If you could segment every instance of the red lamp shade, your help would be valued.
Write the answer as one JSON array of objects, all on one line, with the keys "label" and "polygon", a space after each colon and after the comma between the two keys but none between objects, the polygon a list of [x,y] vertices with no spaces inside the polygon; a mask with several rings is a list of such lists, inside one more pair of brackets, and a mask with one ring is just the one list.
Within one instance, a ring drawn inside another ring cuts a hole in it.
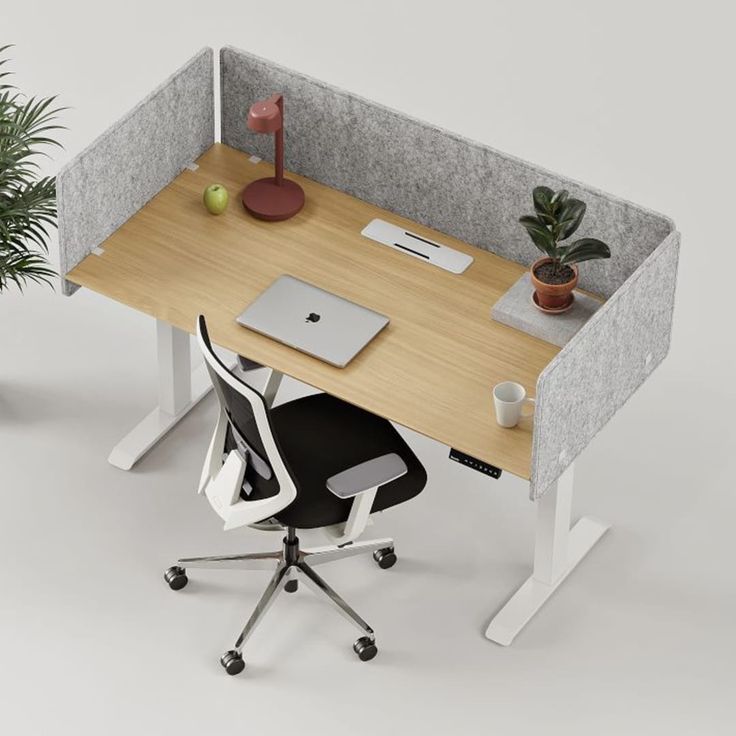
[{"label": "red lamp shade", "polygon": [[248,128],[259,133],[275,133],[282,125],[282,115],[275,98],[273,97],[267,100],[254,103],[251,107],[248,114],[247,123]]},{"label": "red lamp shade", "polygon": [[256,102],[250,107],[247,118],[247,127],[257,133],[275,133],[275,153],[274,158],[275,176],[257,180],[249,184],[243,191],[242,199],[245,209],[256,218],[272,221],[285,220],[296,214],[302,209],[304,202],[304,192],[298,184],[283,177],[284,142],[283,127],[284,120],[283,109],[283,95],[277,94],[265,100]]}]

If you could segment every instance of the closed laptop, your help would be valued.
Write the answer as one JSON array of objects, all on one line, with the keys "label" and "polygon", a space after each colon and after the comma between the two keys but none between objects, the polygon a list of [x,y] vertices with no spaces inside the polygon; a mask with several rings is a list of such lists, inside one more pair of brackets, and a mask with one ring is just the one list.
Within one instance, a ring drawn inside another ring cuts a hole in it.
[{"label": "closed laptop", "polygon": [[281,275],[236,318],[239,324],[338,367],[344,367],[390,322],[388,317],[289,275]]}]

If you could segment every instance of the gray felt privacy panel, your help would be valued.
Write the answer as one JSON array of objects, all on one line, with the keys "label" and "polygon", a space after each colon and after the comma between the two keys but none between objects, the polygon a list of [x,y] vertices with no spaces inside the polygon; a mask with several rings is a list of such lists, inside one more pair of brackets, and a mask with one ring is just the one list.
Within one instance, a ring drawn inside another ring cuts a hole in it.
[{"label": "gray felt privacy panel", "polygon": [[579,236],[596,236],[609,243],[615,256],[611,260],[590,262],[581,271],[580,287],[609,298],[665,238],[673,226],[667,218],[477,143],[247,53],[228,47],[221,50],[222,143],[273,161],[273,136],[254,134],[244,124],[249,105],[278,91],[285,95],[286,167],[296,172],[526,266],[538,257],[539,253],[517,221],[519,216],[532,211],[531,191],[536,184],[565,189],[586,202],[589,210]]},{"label": "gray felt privacy panel", "polygon": [[541,496],[644,381],[669,351],[680,235],[673,231],[625,283],[595,314],[545,369],[538,379],[534,427],[531,484],[532,499]]},{"label": "gray felt privacy panel", "polygon": [[[669,349],[680,234],[668,218],[364,99],[238,50],[224,47],[221,52],[222,142],[272,161],[273,136],[253,134],[244,123],[251,103],[279,91],[285,95],[287,168],[520,264],[530,264],[538,255],[517,217],[532,211],[531,190],[539,184],[565,189],[588,204],[588,214],[578,235],[599,237],[611,244],[612,259],[584,263],[579,286],[609,299],[583,324],[538,377],[532,455],[531,498],[541,496],[664,358]],[[67,273],[214,143],[213,51],[206,48],[61,170],[57,179],[61,274]],[[77,287],[66,281],[63,289],[68,295]]]},{"label": "gray felt privacy panel", "polygon": [[[60,272],[65,275],[199,156],[214,143],[213,50],[206,47],[196,55],[126,115],[105,132],[61,170],[57,178],[57,195],[59,228]],[[78,287],[65,280],[63,288],[65,294],[71,294]]]}]

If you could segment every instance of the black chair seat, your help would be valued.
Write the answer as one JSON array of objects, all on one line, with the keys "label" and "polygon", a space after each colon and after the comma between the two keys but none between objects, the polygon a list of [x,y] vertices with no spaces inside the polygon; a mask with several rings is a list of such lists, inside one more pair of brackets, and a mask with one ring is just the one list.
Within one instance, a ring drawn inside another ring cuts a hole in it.
[{"label": "black chair seat", "polygon": [[387,453],[396,453],[402,458],[409,470],[405,475],[379,488],[372,509],[379,511],[403,502],[417,495],[424,488],[427,478],[426,472],[418,459],[390,422],[328,394],[321,393],[305,397],[276,407],[271,410],[272,427],[284,459],[298,485],[298,497],[275,518],[284,525],[303,529],[327,526],[347,521],[353,499],[339,499],[326,488],[328,478],[348,468]]}]

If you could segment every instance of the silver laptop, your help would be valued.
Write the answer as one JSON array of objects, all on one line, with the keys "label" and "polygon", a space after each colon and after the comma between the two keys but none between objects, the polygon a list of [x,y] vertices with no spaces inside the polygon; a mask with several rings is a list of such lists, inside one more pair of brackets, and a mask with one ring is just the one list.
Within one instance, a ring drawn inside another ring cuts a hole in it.
[{"label": "silver laptop", "polygon": [[278,278],[245,309],[236,319],[239,324],[338,367],[345,367],[389,322],[389,318],[289,275],[283,275]]}]

